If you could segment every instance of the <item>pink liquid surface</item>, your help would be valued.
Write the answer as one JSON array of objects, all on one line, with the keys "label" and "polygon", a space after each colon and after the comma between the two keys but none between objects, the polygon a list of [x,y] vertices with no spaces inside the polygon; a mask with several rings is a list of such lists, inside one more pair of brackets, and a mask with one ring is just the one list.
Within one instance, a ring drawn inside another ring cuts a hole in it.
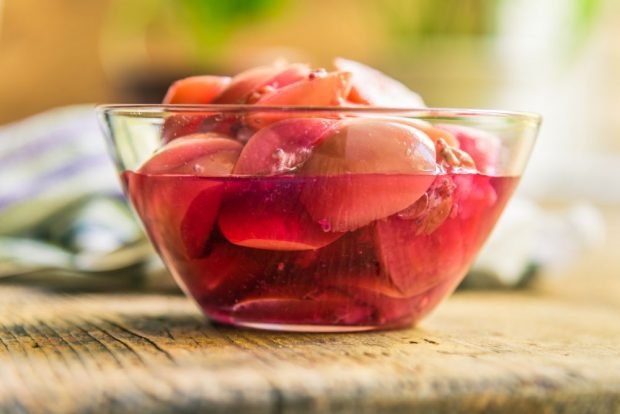
[{"label": "pink liquid surface", "polygon": [[[174,277],[212,320],[229,324],[273,328],[285,326],[287,330],[358,330],[398,327],[417,322],[458,285],[496,221],[518,180],[514,177],[494,177],[472,174],[439,174],[424,196],[409,208],[388,217],[382,217],[351,231],[336,233],[331,231],[329,222],[310,215],[306,206],[313,202],[337,205],[340,188],[384,188],[394,187],[394,180],[414,187],[417,181],[428,180],[428,176],[371,174],[314,178],[294,176],[247,177],[199,177],[183,175],[149,175],[127,172],[124,176],[131,201],[144,223],[150,238]],[[356,208],[382,212],[382,200],[369,191]],[[329,188],[334,199],[312,200],[317,188]]]}]

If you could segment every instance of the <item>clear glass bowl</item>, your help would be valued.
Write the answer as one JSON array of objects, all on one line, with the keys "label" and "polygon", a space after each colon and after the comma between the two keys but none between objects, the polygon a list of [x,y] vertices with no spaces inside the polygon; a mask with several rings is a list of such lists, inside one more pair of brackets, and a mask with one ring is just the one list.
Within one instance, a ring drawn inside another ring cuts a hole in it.
[{"label": "clear glass bowl", "polygon": [[[541,121],[535,114],[477,110],[314,107],[202,106],[141,106],[111,105],[98,108],[127,195],[158,253],[186,294],[195,300],[210,320],[231,325],[293,331],[355,331],[402,327],[417,322],[454,290],[467,271],[516,186],[526,164]],[[467,154],[452,149],[445,144],[460,146]]]}]

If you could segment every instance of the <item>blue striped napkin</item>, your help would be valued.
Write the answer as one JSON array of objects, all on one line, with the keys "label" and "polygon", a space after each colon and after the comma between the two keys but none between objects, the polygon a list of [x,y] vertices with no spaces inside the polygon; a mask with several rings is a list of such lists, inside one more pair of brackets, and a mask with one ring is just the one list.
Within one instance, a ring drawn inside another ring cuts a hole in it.
[{"label": "blue striped napkin", "polygon": [[[0,128],[0,277],[43,269],[75,270],[84,268],[85,257],[92,261],[99,255],[106,255],[143,240],[142,233],[122,199],[120,182],[106,150],[93,106],[73,106],[52,110]],[[113,264],[108,270],[114,270]]]}]

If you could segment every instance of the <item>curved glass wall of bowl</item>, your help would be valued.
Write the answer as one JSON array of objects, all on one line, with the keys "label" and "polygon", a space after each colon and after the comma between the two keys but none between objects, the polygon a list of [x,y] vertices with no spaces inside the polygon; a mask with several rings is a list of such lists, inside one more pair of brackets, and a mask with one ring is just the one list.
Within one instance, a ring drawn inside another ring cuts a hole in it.
[{"label": "curved glass wall of bowl", "polygon": [[173,105],[165,106],[109,106],[99,108],[126,192],[156,249],[182,289],[197,302],[207,317],[222,323],[272,329],[308,331],[351,331],[400,327],[419,321],[450,293],[463,278],[517,184],[535,140],[540,118],[534,114],[476,110],[315,107],[276,107],[217,105]]},{"label": "curved glass wall of bowl", "polygon": [[436,124],[454,125],[478,129],[488,139],[499,139],[500,162],[496,172],[509,175],[518,175],[525,167],[541,122],[540,116],[533,113],[513,111],[500,111],[481,109],[435,108],[414,109],[392,108],[353,108],[313,107],[258,107],[249,105],[144,105],[119,104],[98,106],[99,117],[113,155],[119,166],[124,169],[136,169],[159,148],[165,144],[162,134],[165,119],[176,116],[188,116],[206,117],[231,115],[241,117],[249,113],[261,113],[270,114],[285,113],[286,117],[295,118],[330,116],[361,116],[367,118],[388,119],[393,118],[422,120]]}]

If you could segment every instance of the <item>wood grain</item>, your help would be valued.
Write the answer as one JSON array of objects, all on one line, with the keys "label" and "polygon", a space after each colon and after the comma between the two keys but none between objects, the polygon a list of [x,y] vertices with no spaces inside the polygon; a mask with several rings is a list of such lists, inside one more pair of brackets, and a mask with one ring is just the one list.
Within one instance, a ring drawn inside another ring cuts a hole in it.
[{"label": "wood grain", "polygon": [[515,293],[459,293],[449,300],[418,329],[356,334],[291,334],[248,331],[209,325],[189,300],[175,294],[68,294],[15,285],[0,285],[0,412],[244,412],[272,413],[477,412],[620,412],[620,305],[620,284],[608,286],[617,293],[616,300],[577,300],[576,293],[539,290],[537,294]]}]

